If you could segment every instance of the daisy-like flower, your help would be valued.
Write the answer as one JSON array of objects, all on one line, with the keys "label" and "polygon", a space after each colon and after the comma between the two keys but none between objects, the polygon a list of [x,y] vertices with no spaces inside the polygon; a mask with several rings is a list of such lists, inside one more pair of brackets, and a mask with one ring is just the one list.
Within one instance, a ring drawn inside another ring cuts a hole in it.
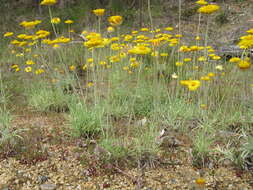
[{"label": "daisy-like flower", "polygon": [[114,32],[115,30],[115,28],[110,26],[108,27],[107,28],[107,32],[110,33]]},{"label": "daisy-like flower", "polygon": [[96,9],[92,11],[94,12],[93,13],[97,16],[103,16],[105,12],[105,9]]},{"label": "daisy-like flower", "polygon": [[53,5],[57,3],[57,0],[44,0],[39,4],[42,5]]},{"label": "daisy-like flower", "polygon": [[204,0],[199,0],[195,3],[201,5],[207,5],[209,3]]},{"label": "daisy-like flower", "polygon": [[13,35],[15,33],[11,32],[6,32],[4,35],[4,37],[9,37]]},{"label": "daisy-like flower", "polygon": [[61,21],[62,20],[58,17],[55,17],[51,19],[51,23],[55,24],[59,24]]},{"label": "daisy-like flower", "polygon": [[115,16],[111,16],[108,18],[108,22],[113,26],[117,26],[121,25],[123,20],[122,16],[117,15]]},{"label": "daisy-like flower", "polygon": [[32,67],[29,66],[25,68],[25,72],[31,72],[32,71]]},{"label": "daisy-like flower", "polygon": [[215,12],[219,10],[221,8],[217,5],[213,4],[209,5],[208,5],[200,7],[198,10],[199,13],[208,14],[214,13]]},{"label": "daisy-like flower", "polygon": [[75,21],[68,19],[70,20],[67,20],[63,23],[69,24],[73,24],[74,22]]}]

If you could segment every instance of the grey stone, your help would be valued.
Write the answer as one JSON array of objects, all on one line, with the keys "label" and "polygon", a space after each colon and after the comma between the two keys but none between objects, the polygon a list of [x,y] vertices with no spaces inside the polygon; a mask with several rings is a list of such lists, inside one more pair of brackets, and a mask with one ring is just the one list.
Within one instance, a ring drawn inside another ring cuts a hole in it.
[{"label": "grey stone", "polygon": [[44,184],[40,185],[40,190],[54,190],[58,187],[54,184]]}]

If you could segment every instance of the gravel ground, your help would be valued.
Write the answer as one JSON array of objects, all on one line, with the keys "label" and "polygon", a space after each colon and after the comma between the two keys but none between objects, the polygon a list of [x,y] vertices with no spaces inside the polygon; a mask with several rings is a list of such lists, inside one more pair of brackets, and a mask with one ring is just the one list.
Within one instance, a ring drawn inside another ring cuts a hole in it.
[{"label": "gravel ground", "polygon": [[[104,189],[113,190],[162,190],[201,189],[234,190],[248,190],[253,189],[253,181],[250,173],[239,173],[231,166],[199,170],[193,167],[187,153],[188,146],[184,146],[186,150],[175,151],[173,156],[169,159],[179,161],[181,165],[163,165],[152,169],[140,170],[136,168],[120,170],[109,172],[94,170],[94,165],[90,165],[89,162],[84,163],[79,159],[81,154],[74,150],[78,148],[77,143],[68,141],[62,134],[63,140],[60,137],[60,128],[63,124],[62,117],[35,116],[31,117],[29,116],[25,117],[21,115],[14,123],[17,127],[26,126],[32,123],[43,127],[43,136],[42,140],[44,145],[48,147],[48,158],[44,161],[38,162],[34,164],[24,164],[15,158],[7,158],[0,161],[0,190],[55,190],[100,190]],[[201,177],[205,180],[205,186],[197,186],[195,180]],[[53,143],[49,139],[54,137],[53,130],[58,134],[58,143]]]}]

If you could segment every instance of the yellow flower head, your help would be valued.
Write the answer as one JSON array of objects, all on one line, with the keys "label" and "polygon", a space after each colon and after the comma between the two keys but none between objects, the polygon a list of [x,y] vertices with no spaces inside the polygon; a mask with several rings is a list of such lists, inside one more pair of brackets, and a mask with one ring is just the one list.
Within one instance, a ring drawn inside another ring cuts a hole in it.
[{"label": "yellow flower head", "polygon": [[201,82],[198,80],[189,80],[188,87],[188,88],[190,91],[194,91],[198,89],[200,86]]},{"label": "yellow flower head", "polygon": [[33,21],[23,21],[19,24],[22,26],[27,29],[32,29],[37,25],[41,23],[41,21],[40,20],[37,20]]},{"label": "yellow flower head", "polygon": [[27,60],[26,63],[28,65],[32,65],[36,63],[31,60]]},{"label": "yellow flower head", "polygon": [[72,66],[69,66],[69,70],[72,71],[74,71],[76,67],[74,65],[70,65]]},{"label": "yellow flower head", "polygon": [[167,31],[171,31],[175,28],[171,27],[167,27],[163,29]]},{"label": "yellow flower head", "polygon": [[200,7],[198,10],[199,13],[210,14],[214,12],[215,12],[221,8],[217,5],[213,4],[209,5],[208,5]]},{"label": "yellow flower head", "polygon": [[57,0],[44,0],[39,4],[42,5],[53,5],[57,3]]},{"label": "yellow flower head", "polygon": [[107,28],[107,32],[110,33],[114,32],[115,30],[115,28],[110,26],[108,27]]},{"label": "yellow flower head", "polygon": [[191,91],[194,91],[198,89],[200,87],[201,83],[199,80],[182,80],[181,79],[180,84],[185,86],[189,88],[188,89]]},{"label": "yellow flower head", "polygon": [[189,58],[184,58],[183,61],[185,62],[189,62],[193,59]]},{"label": "yellow flower head", "polygon": [[25,68],[25,72],[31,72],[32,71],[32,67],[29,66]]},{"label": "yellow flower head", "polygon": [[203,76],[199,79],[201,80],[208,81],[210,80],[210,77],[208,76]]},{"label": "yellow flower head", "polygon": [[199,0],[195,3],[201,5],[207,5],[209,3],[204,0]]},{"label": "yellow flower head", "polygon": [[61,21],[62,20],[58,17],[55,17],[51,19],[51,23],[55,24],[59,24]]},{"label": "yellow flower head", "polygon": [[253,28],[252,28],[247,31],[246,32],[250,34],[253,34]]},{"label": "yellow flower head", "polygon": [[249,69],[251,67],[251,63],[249,59],[244,59],[246,60],[242,60],[238,63],[238,67],[243,70]]},{"label": "yellow flower head", "polygon": [[129,54],[136,54],[140,55],[149,54],[151,52],[151,48],[147,47],[143,45],[136,45],[138,46],[133,46],[135,47],[129,50],[128,51]]},{"label": "yellow flower head", "polygon": [[209,75],[207,76],[211,77],[214,77],[216,75],[212,72],[211,72],[207,74]]},{"label": "yellow flower head", "polygon": [[73,24],[75,22],[72,20],[66,20],[65,23],[68,24]]},{"label": "yellow flower head", "polygon": [[200,186],[204,186],[206,182],[207,181],[203,178],[197,178],[195,181],[196,184]]},{"label": "yellow flower head", "polygon": [[43,69],[37,69],[35,72],[36,75],[39,75],[45,72]]},{"label": "yellow flower head", "polygon": [[123,20],[122,16],[121,16],[115,15],[117,16],[111,16],[108,18],[108,22],[113,26],[117,26],[121,25]]},{"label": "yellow flower head", "polygon": [[241,61],[241,59],[237,57],[233,57],[228,61],[231,63],[237,63]]},{"label": "yellow flower head", "polygon": [[183,66],[184,63],[182,62],[176,62],[175,65],[179,67],[182,66]]},{"label": "yellow flower head", "polygon": [[96,9],[92,11],[94,12],[93,13],[97,16],[103,16],[105,12],[105,9]]},{"label": "yellow flower head", "polygon": [[11,32],[6,32],[4,35],[4,37],[9,37],[13,35],[15,33]]}]

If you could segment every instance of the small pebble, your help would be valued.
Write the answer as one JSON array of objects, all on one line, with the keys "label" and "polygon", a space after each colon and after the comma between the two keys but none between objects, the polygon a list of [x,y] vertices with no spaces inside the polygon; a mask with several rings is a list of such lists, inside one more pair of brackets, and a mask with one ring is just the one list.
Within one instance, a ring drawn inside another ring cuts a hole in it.
[{"label": "small pebble", "polygon": [[54,190],[58,187],[54,184],[44,184],[40,185],[40,190]]}]

